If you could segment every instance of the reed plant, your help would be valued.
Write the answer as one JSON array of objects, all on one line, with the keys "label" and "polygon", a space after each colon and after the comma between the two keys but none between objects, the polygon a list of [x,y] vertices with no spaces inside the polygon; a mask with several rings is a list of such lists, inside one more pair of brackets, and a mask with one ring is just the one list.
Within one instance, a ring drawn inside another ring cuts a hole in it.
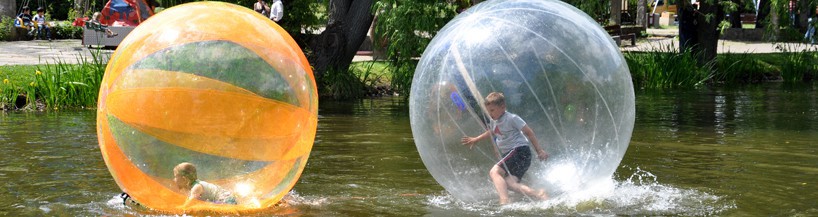
[{"label": "reed plant", "polygon": [[321,96],[334,98],[335,99],[352,99],[363,98],[365,91],[365,84],[350,70],[328,70],[321,78],[318,82],[322,82],[325,85],[318,85],[324,88],[319,90]]},{"label": "reed plant", "polygon": [[657,89],[680,88],[698,87],[704,84],[712,78],[712,69],[715,62],[709,62],[700,67],[697,61],[696,55],[688,51],[684,52],[679,52],[674,46],[668,46],[662,47],[650,52],[625,52],[624,56],[628,64],[634,84],[635,88],[642,89]]},{"label": "reed plant", "polygon": [[799,48],[794,44],[779,44],[775,46],[784,56],[785,61],[780,65],[781,69],[781,77],[783,81],[788,82],[812,81],[818,74],[818,49],[812,48]]},{"label": "reed plant", "polygon": [[[48,62],[44,65],[37,65],[33,67],[15,67],[23,70],[10,73],[6,73],[7,77],[3,81],[1,88],[0,102],[5,109],[43,109],[80,108],[91,108],[95,107],[102,78],[107,64],[105,55],[95,50],[89,60],[81,56],[77,57],[78,64],[72,64],[62,60],[57,60],[52,63]],[[15,78],[10,79],[9,74],[14,74]],[[28,105],[23,108],[18,105]]]},{"label": "reed plant", "polygon": [[365,86],[369,89],[379,86],[387,85],[391,80],[391,76],[392,70],[390,67],[389,62],[383,61],[364,61],[360,62],[353,62],[350,66],[350,71],[355,75],[363,82]]},{"label": "reed plant", "polygon": [[0,109],[7,110],[12,109],[16,109],[17,105],[17,100],[20,95],[21,90],[17,86],[15,83],[7,78],[5,78],[2,83],[0,87]]},{"label": "reed plant", "polygon": [[758,58],[760,56],[747,53],[742,53],[738,54],[734,53],[729,53],[727,54],[721,54],[717,56],[717,66],[714,70],[714,75],[711,81],[714,84],[735,85],[757,83],[773,80],[780,74],[781,70]]}]

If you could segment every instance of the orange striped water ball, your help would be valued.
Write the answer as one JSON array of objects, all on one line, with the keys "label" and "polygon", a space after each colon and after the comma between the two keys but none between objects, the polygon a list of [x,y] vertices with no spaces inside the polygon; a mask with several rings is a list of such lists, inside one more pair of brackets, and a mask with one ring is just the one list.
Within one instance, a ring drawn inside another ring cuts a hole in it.
[{"label": "orange striped water ball", "polygon": [[[172,7],[150,18],[133,30],[121,43],[110,59],[100,89],[97,118],[99,145],[106,164],[118,186],[145,207],[166,212],[185,212],[208,211],[235,213],[264,210],[277,204],[295,184],[304,169],[315,138],[317,122],[317,89],[311,69],[302,51],[288,33],[278,25],[252,10],[232,4],[215,2],[195,2]],[[173,171],[183,162],[195,167],[195,173]],[[203,192],[190,199],[192,188],[196,194],[197,184]]]}]

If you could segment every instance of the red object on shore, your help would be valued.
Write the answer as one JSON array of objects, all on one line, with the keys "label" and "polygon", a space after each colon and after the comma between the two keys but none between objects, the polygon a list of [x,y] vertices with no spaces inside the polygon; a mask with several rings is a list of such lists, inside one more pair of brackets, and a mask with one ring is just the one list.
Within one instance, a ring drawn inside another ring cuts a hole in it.
[{"label": "red object on shore", "polygon": [[100,23],[107,26],[115,25],[124,26],[136,26],[138,25],[152,15],[153,15],[153,11],[150,6],[146,2],[145,0],[109,0],[101,12]]},{"label": "red object on shore", "polygon": [[83,17],[81,18],[76,18],[72,23],[73,26],[76,26],[81,27],[85,25],[85,21],[86,22],[90,19],[87,17]]}]

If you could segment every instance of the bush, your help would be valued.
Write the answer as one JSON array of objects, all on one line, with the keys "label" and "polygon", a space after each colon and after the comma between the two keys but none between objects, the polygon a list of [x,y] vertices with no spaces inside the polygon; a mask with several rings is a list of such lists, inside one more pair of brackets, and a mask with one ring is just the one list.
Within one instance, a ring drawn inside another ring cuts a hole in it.
[{"label": "bush", "polygon": [[82,27],[75,26],[71,25],[71,23],[67,21],[57,21],[55,26],[54,24],[51,31],[52,33],[52,37],[56,39],[81,39],[83,32]]},{"label": "bush", "polygon": [[13,31],[14,25],[14,18],[6,16],[0,16],[0,41],[8,41],[11,36],[11,31]]}]

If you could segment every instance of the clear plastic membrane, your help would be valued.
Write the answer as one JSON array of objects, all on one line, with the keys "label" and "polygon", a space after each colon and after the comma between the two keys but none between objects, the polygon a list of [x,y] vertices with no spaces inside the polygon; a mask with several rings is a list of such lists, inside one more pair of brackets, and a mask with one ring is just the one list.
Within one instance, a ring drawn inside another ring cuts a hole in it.
[{"label": "clear plastic membrane", "polygon": [[551,157],[546,161],[535,160],[522,181],[532,186],[546,189],[551,196],[588,188],[588,184],[603,180],[609,180],[619,164],[628,146],[634,123],[634,92],[627,64],[614,41],[593,19],[570,5],[554,0],[495,0],[483,2],[458,15],[441,30],[426,49],[415,72],[410,97],[410,112],[413,135],[422,160],[432,175],[447,191],[460,200],[474,202],[495,200],[496,194],[487,172],[499,160],[499,153],[491,141],[478,142],[474,150],[460,144],[463,136],[476,136],[484,132],[489,118],[483,105],[484,97],[491,92],[503,92],[508,111],[519,115],[535,133],[538,139]]},{"label": "clear plastic membrane", "polygon": [[590,188],[565,193],[546,201],[529,201],[500,206],[490,203],[473,203],[461,201],[451,195],[427,196],[427,202],[430,206],[448,210],[461,210],[471,214],[490,215],[506,215],[510,214],[529,215],[533,213],[551,215],[691,215],[695,216],[719,214],[736,208],[736,204],[719,196],[706,192],[690,189],[684,189],[658,183],[655,176],[648,172],[639,170],[626,180],[622,181],[615,181],[611,179],[594,183]]}]

